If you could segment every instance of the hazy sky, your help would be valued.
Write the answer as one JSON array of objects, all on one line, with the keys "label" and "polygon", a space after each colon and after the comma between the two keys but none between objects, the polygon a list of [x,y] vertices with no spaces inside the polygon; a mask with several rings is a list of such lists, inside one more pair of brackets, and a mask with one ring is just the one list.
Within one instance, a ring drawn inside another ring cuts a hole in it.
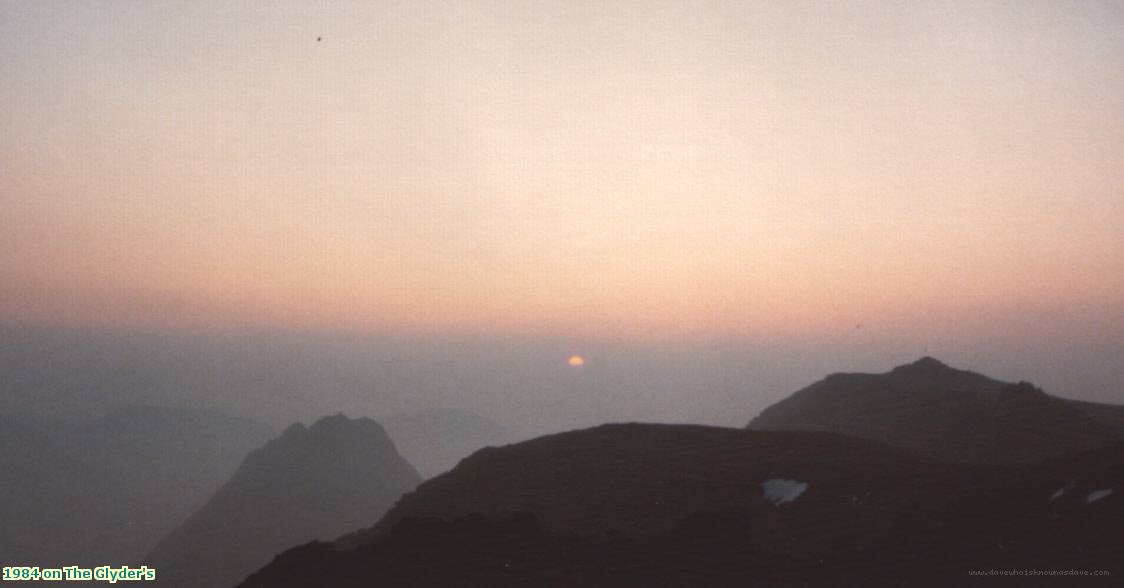
[{"label": "hazy sky", "polygon": [[[166,332],[266,329],[441,335],[448,333],[648,343],[872,341],[901,353],[996,344],[1009,359],[1027,344],[1026,366],[1124,343],[1124,2],[293,2],[2,2],[0,15],[0,324],[145,329]],[[1118,353],[1099,382],[1124,373]]]}]

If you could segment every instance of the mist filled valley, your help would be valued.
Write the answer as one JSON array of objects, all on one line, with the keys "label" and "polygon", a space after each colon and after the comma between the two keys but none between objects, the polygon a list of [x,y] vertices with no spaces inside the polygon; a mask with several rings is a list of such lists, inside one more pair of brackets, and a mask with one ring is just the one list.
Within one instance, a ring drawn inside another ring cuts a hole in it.
[{"label": "mist filled valley", "polygon": [[[1038,316],[1039,325],[1011,327],[997,333],[981,328],[955,333],[910,336],[892,331],[877,333],[878,325],[840,325],[837,336],[800,339],[764,336],[737,340],[644,342],[625,339],[459,335],[380,336],[326,332],[244,331],[181,333],[146,330],[6,327],[0,330],[0,413],[52,418],[94,418],[131,405],[201,408],[259,421],[280,430],[294,422],[308,422],[339,411],[354,417],[386,418],[438,409],[459,409],[489,418],[519,438],[616,421],[676,422],[736,426],[793,391],[835,371],[879,371],[928,355],[1010,381],[1028,380],[1059,396],[1105,402],[1120,401],[1118,384],[1124,379],[1124,368],[1118,360],[1121,340],[1111,318],[1069,322],[1068,329],[1089,329],[1052,342],[1045,334],[1063,329]],[[579,369],[566,364],[572,354],[585,358]],[[1019,342],[1015,333],[1039,339]]]}]

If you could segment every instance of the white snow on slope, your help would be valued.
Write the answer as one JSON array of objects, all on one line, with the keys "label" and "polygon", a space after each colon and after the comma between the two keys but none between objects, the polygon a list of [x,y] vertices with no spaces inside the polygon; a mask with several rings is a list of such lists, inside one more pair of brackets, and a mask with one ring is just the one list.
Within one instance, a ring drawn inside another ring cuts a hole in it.
[{"label": "white snow on slope", "polygon": [[1087,503],[1091,503],[1104,498],[1112,494],[1114,490],[1112,489],[1100,489],[1092,492],[1088,494],[1087,499]]},{"label": "white snow on slope", "polygon": [[808,487],[809,484],[793,480],[779,479],[771,479],[761,483],[764,493],[764,497],[775,505],[777,505],[796,500]]}]

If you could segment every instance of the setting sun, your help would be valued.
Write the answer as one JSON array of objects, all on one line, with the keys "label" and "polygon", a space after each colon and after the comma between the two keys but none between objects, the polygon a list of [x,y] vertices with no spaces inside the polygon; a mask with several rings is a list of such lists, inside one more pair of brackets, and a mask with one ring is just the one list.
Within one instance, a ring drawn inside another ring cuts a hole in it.
[{"label": "setting sun", "polygon": [[584,358],[578,355],[572,355],[567,362],[569,366],[574,367],[580,367],[584,365]]}]

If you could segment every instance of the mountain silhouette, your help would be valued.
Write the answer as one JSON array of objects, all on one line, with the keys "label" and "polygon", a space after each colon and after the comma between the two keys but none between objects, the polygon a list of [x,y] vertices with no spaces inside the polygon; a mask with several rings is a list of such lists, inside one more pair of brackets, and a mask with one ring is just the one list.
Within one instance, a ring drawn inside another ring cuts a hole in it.
[{"label": "mountain silhouette", "polygon": [[945,586],[962,584],[969,571],[1019,567],[1112,569],[1124,545],[1115,523],[1124,512],[1124,444],[1019,468],[950,464],[874,442],[821,432],[753,431],[696,426],[629,424],[606,426],[548,436],[502,448],[484,449],[408,494],[373,527],[329,543],[314,542],[286,551],[241,584],[243,588],[331,587],[342,588],[376,585],[445,586],[679,586],[702,585],[834,586]]},{"label": "mountain silhouette", "polygon": [[770,479],[793,479],[812,484],[817,494],[823,485],[846,476],[884,477],[886,471],[917,478],[955,468],[884,445],[828,433],[746,432],[733,429],[692,425],[619,424],[550,435],[506,447],[483,449],[460,463],[453,471],[430,480],[405,496],[372,528],[342,541],[347,544],[361,543],[386,532],[402,518],[431,517],[448,520],[474,513],[500,517],[529,511],[550,529],[580,532],[647,532],[670,529],[681,518],[694,512],[720,509],[735,504],[767,503],[759,485]]},{"label": "mountain silhouette", "polygon": [[224,588],[234,585],[281,550],[317,539],[331,539],[363,522],[378,519],[403,494],[421,482],[418,473],[397,452],[394,445],[378,422],[364,418],[352,420],[340,414],[324,418],[308,427],[298,423],[287,428],[282,435],[248,455],[233,477],[197,512],[156,546],[144,563],[158,570],[157,582],[162,585],[196,588]]},{"label": "mountain silhouette", "polygon": [[481,448],[508,444],[518,440],[518,436],[506,427],[475,413],[454,409],[436,409],[395,415],[378,419],[393,440],[400,453],[416,468],[423,477],[429,478],[449,470],[461,460]]},{"label": "mountain silhouette", "polygon": [[969,371],[954,369],[929,356],[882,374],[836,373],[763,410],[747,427],[756,430],[807,430],[835,432],[886,443],[952,462],[992,465],[1027,464],[1112,444],[1124,437],[1124,407],[1073,401],[1052,396],[1026,382],[1014,384],[1000,381]]},{"label": "mountain silhouette", "polygon": [[0,414],[0,556],[4,564],[55,567],[65,564],[100,565],[109,562],[137,562],[158,540],[184,521],[233,473],[244,456],[274,435],[273,429],[262,423],[204,410],[127,405],[95,420],[49,419]]}]

